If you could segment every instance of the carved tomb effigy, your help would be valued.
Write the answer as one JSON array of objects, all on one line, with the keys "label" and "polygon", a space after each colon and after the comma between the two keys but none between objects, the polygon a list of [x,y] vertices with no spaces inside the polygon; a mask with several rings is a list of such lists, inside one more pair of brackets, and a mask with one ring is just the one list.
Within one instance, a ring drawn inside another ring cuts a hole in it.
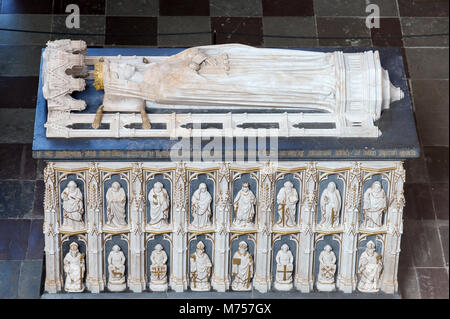
[{"label": "carved tomb effigy", "polygon": [[402,161],[418,156],[418,143],[400,50],[386,47],[377,51],[358,49],[333,50],[261,49],[236,44],[197,47],[184,50],[147,48],[87,49],[83,41],[60,40],[48,43],[42,57],[33,149],[33,157],[45,160],[44,232],[45,236],[45,289],[48,293],[75,292],[250,291],[290,291],[300,293],[337,291],[370,293],[380,291],[391,294],[398,292],[397,276],[403,221],[405,171]]}]

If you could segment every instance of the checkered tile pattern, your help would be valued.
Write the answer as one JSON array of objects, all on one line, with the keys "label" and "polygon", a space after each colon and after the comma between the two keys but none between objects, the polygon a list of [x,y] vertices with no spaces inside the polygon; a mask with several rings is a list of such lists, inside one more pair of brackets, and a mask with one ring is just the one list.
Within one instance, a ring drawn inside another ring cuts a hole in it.
[{"label": "checkered tile pattern", "polygon": [[[92,47],[144,46],[155,47],[180,47],[237,42],[260,47],[397,46],[402,48],[422,149],[422,158],[407,161],[407,172],[405,224],[399,275],[401,293],[404,298],[448,298],[448,215],[448,169],[449,153],[448,36],[422,37],[404,37],[419,34],[448,34],[449,3],[444,0],[369,0],[380,7],[380,28],[370,30],[365,26],[367,0],[84,0],[0,0],[0,28],[33,30],[59,34],[43,34],[0,31],[0,270],[0,298],[21,298],[38,297],[41,287],[43,248],[42,222],[43,218],[42,204],[44,188],[42,173],[43,163],[32,159],[31,148],[41,49],[48,40],[62,38],[83,39]],[[81,16],[80,29],[66,29],[66,6],[73,3],[79,5]]]}]

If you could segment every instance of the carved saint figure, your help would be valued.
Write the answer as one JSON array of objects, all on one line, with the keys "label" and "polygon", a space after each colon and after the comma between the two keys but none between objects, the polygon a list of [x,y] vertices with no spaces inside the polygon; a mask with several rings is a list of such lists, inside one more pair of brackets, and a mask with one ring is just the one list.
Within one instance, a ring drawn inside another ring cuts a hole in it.
[{"label": "carved saint figure", "polygon": [[205,183],[200,183],[199,187],[194,193],[192,197],[192,212],[193,218],[192,225],[198,228],[203,228],[211,226],[210,215],[211,217],[211,210],[210,205],[211,207],[212,198],[210,194],[207,190],[207,187]]},{"label": "carved saint figure", "polygon": [[358,285],[358,290],[365,292],[377,292],[379,289],[379,281],[381,274],[383,268],[382,257],[375,249],[375,245],[373,241],[369,241],[366,246],[366,250],[361,254],[359,262],[358,271],[360,278]]},{"label": "carved saint figure", "polygon": [[249,183],[244,182],[241,189],[238,193],[234,201],[235,220],[233,222],[234,225],[240,227],[244,227],[252,225],[252,223],[255,213],[254,205],[256,204],[256,198],[253,192],[249,188]]},{"label": "carved saint figure", "polygon": [[126,289],[125,276],[125,263],[126,259],[125,256],[118,245],[114,245],[111,251],[108,256],[108,269],[109,273],[108,284],[108,289],[112,291],[122,291]]},{"label": "carved saint figure", "polygon": [[126,213],[125,209],[126,201],[126,195],[124,190],[118,182],[113,182],[111,186],[108,190],[106,194],[107,208],[107,215],[108,219],[107,224],[108,226],[117,227],[122,227],[127,225],[126,218]]},{"label": "carved saint figure", "polygon": [[150,270],[151,275],[150,278],[150,289],[154,291],[163,291],[167,290],[167,264],[168,257],[161,244],[156,244],[155,247],[150,256],[151,263]]},{"label": "carved saint figure", "polygon": [[64,287],[66,292],[82,292],[84,289],[84,282],[85,263],[84,259],[85,255],[79,251],[77,242],[71,242],[69,251],[64,258],[64,270],[66,274],[65,285]]},{"label": "carved saint figure", "polygon": [[331,228],[336,227],[339,223],[339,216],[341,205],[341,197],[339,191],[336,186],[335,182],[330,182],[327,187],[323,192],[320,199],[321,209],[321,220],[319,225],[324,228]]},{"label": "carved saint figure", "polygon": [[196,252],[190,255],[190,278],[191,282],[190,284],[191,290],[196,291],[206,291],[210,290],[210,282],[209,282],[212,270],[212,264],[210,259],[205,251],[205,246],[201,240],[196,247]]},{"label": "carved saint figure", "polygon": [[296,225],[295,214],[296,216],[296,204],[298,201],[298,194],[293,185],[290,181],[284,182],[284,187],[281,188],[277,196],[278,210],[278,214],[279,218],[276,224],[282,227],[292,227]]},{"label": "carved saint figure", "polygon": [[69,227],[72,230],[79,230],[84,227],[83,216],[84,212],[83,203],[83,197],[81,192],[77,185],[74,181],[70,181],[66,187],[61,194],[61,198],[63,201],[63,226]]},{"label": "carved saint figure", "polygon": [[232,272],[233,276],[232,285],[232,289],[236,291],[247,291],[252,289],[252,280],[254,271],[253,266],[253,258],[252,254],[248,250],[248,244],[244,241],[239,242],[239,248],[233,256],[232,261]]},{"label": "carved saint figure", "polygon": [[365,218],[364,226],[368,228],[376,228],[382,226],[382,215],[386,210],[387,204],[386,195],[379,181],[375,181],[370,188],[368,188],[364,194],[364,220]]},{"label": "carved saint figure", "polygon": [[153,187],[150,191],[148,195],[148,199],[150,203],[150,215],[151,219],[149,225],[156,228],[162,228],[168,225],[168,220],[170,203],[168,193],[164,188],[162,182],[156,182]]},{"label": "carved saint figure", "polygon": [[279,290],[288,290],[292,288],[293,276],[292,278],[293,270],[293,265],[294,257],[287,244],[283,244],[277,254],[275,258],[276,262],[276,275],[275,288]]},{"label": "carved saint figure", "polygon": [[323,249],[319,256],[319,271],[317,285],[318,290],[323,291],[333,291],[335,288],[335,283],[336,261],[336,256],[332,250],[332,248],[330,245],[326,245]]}]

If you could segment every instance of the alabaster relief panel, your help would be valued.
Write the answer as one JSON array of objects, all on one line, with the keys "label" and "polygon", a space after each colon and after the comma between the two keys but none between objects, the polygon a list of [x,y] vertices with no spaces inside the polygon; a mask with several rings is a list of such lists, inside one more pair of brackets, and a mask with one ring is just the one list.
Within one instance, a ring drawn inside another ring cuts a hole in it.
[{"label": "alabaster relief panel", "polygon": [[231,225],[232,229],[246,231],[256,230],[255,221],[257,217],[258,201],[258,171],[232,171],[232,178],[233,208],[231,216]]},{"label": "alabaster relief panel", "polygon": [[236,291],[247,291],[252,290],[253,286],[252,282],[256,271],[255,262],[256,240],[255,235],[251,234],[245,234],[241,235],[235,234],[230,237],[230,275],[232,280],[231,285],[231,290]]},{"label": "alabaster relief panel", "polygon": [[149,231],[164,231],[169,229],[172,222],[172,218],[171,214],[172,210],[172,172],[167,172],[157,173],[145,171],[147,201],[146,210],[146,226]]},{"label": "alabaster relief panel", "polygon": [[66,292],[81,292],[85,290],[86,284],[86,275],[88,266],[86,257],[87,245],[87,240],[86,235],[80,234],[78,235],[61,235],[61,263],[63,286],[63,290]]},{"label": "alabaster relief panel", "polygon": [[59,173],[60,207],[60,221],[61,231],[66,232],[79,232],[84,230],[86,225],[86,208],[85,176],[84,172],[69,173],[61,172]]},{"label": "alabaster relief panel", "polygon": [[301,197],[301,185],[302,181],[301,176],[302,172],[286,173],[282,173],[278,172],[276,178],[275,192],[276,196],[274,211],[274,224],[273,226],[274,230],[283,229],[294,228],[298,226]]},{"label": "alabaster relief panel", "polygon": [[213,229],[214,225],[215,189],[215,172],[207,172],[203,173],[193,172],[189,172],[189,216],[187,216],[190,230],[197,231],[208,231]]},{"label": "alabaster relief panel", "polygon": [[212,234],[196,235],[190,234],[188,241],[188,253],[189,251],[188,262],[189,286],[192,291],[207,291],[211,290],[211,277],[213,273],[214,247],[214,239]]},{"label": "alabaster relief panel", "polygon": [[314,276],[315,288],[319,291],[332,291],[336,290],[336,280],[338,276],[340,263],[342,236],[341,234],[334,234],[328,235],[320,234],[316,234],[315,238],[314,257]]},{"label": "alabaster relief panel", "polygon": [[280,235],[278,234],[273,236],[272,257],[272,270],[273,286],[276,290],[285,291],[293,289],[293,283],[295,276],[295,268],[297,257],[298,244],[299,238],[297,234],[293,235]]},{"label": "alabaster relief panel", "polygon": [[171,235],[167,234],[147,234],[146,239],[146,265],[147,277],[149,281],[149,289],[152,291],[167,291],[171,273],[172,257],[172,242]]},{"label": "alabaster relief panel", "polygon": [[129,173],[125,172],[117,174],[113,174],[108,172],[102,172],[103,188],[103,219],[104,217],[103,228],[107,231],[122,231],[128,228],[129,221],[129,188],[128,183],[129,177]]},{"label": "alabaster relief panel", "polygon": [[341,225],[342,217],[344,193],[345,175],[342,173],[333,174],[321,173],[319,188],[319,199],[317,213],[317,230],[332,231],[339,229]]},{"label": "alabaster relief panel", "polygon": [[360,223],[360,227],[369,231],[374,230],[380,230],[384,226],[388,210],[389,194],[389,182],[390,176],[386,173],[381,174],[367,173],[365,174],[364,179],[361,209]]},{"label": "alabaster relief panel", "polygon": [[384,247],[385,235],[383,234],[372,235],[368,234],[360,234],[359,236],[357,245],[358,249],[358,254],[356,264],[357,286],[357,290],[363,292],[377,292],[381,289],[381,284],[384,268]]},{"label": "alabaster relief panel", "polygon": [[129,265],[129,239],[128,234],[119,234],[115,235],[109,234],[104,234],[104,246],[103,250],[104,256],[104,272],[108,290],[113,291],[124,291],[127,287],[127,281]]}]

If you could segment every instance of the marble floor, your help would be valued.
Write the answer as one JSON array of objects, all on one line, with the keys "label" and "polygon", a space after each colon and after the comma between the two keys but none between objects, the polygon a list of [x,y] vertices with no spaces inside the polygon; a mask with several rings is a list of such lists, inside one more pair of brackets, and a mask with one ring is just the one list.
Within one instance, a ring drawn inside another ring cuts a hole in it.
[{"label": "marble floor", "polygon": [[[380,28],[370,30],[365,26],[366,0],[141,0],[137,1],[101,0],[0,0],[0,294],[0,298],[39,298],[42,292],[43,264],[42,205],[44,185],[42,173],[43,163],[32,159],[31,154],[40,53],[47,40],[62,38],[81,38],[94,47],[131,46],[178,47],[235,42],[264,47],[395,46],[402,48],[422,149],[422,157],[407,162],[407,172],[405,222],[399,273],[400,294],[404,298],[449,298],[449,116],[448,26],[449,2],[441,0],[371,0],[380,7]],[[72,3],[78,4],[81,12],[80,29],[65,29],[65,6]],[[21,33],[1,30],[12,29],[41,31],[44,33]],[[447,34],[433,37],[414,37],[421,34]],[[65,34],[75,33],[87,34],[82,36]]]}]

